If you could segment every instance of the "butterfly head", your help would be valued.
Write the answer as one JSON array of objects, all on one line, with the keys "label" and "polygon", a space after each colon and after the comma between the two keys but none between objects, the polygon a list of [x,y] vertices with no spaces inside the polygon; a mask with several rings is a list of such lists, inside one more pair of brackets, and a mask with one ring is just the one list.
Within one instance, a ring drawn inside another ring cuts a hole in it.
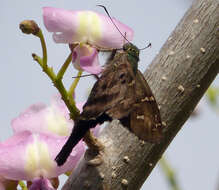
[{"label": "butterfly head", "polygon": [[135,73],[137,72],[138,63],[139,59],[139,54],[140,50],[134,45],[131,43],[127,43],[123,45],[123,51],[127,53],[129,62],[131,63]]},{"label": "butterfly head", "polygon": [[135,59],[139,61],[139,51],[140,53],[139,49],[133,44],[131,43],[127,43],[123,45],[123,50],[129,54],[129,55],[134,57]]}]

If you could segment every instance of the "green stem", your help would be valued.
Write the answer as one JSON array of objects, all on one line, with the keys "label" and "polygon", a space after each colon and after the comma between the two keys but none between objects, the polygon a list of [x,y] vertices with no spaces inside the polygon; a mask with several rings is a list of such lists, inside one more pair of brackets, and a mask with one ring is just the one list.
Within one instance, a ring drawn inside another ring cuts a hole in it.
[{"label": "green stem", "polygon": [[62,66],[57,75],[57,80],[61,80],[62,79],[64,74],[68,67],[71,62],[72,58],[72,53],[70,53],[68,57]]},{"label": "green stem", "polygon": [[79,81],[83,71],[81,70],[79,70],[77,76],[71,86],[68,92],[69,99],[71,104],[75,105],[75,101],[74,100],[73,95],[75,91],[75,89]]},{"label": "green stem", "polygon": [[24,182],[23,181],[19,181],[19,185],[22,189],[23,190],[28,190]]},{"label": "green stem", "polygon": [[44,37],[42,32],[41,29],[40,30],[37,34],[38,37],[40,38],[42,50],[43,56],[43,69],[46,69],[47,65],[47,49]]},{"label": "green stem", "polygon": [[51,67],[46,66],[45,68],[44,62],[43,64],[42,58],[41,58],[37,55],[33,53],[32,56],[35,61],[38,62],[41,67],[42,67],[43,71],[44,72],[48,75],[46,76],[50,76],[48,77],[53,81],[57,80],[56,79],[56,75],[53,70],[52,67]]},{"label": "green stem", "polygon": [[37,55],[34,53],[33,52],[32,56],[35,61],[38,62],[41,67],[43,67],[43,63],[42,58]]},{"label": "green stem", "polygon": [[71,54],[70,54],[61,68],[57,75],[54,72],[52,67],[48,67],[47,62],[47,50],[46,45],[43,34],[41,30],[39,30],[39,32],[35,35],[40,38],[41,45],[43,54],[43,58],[42,58],[35,54],[32,54],[33,57],[35,61],[37,61],[43,70],[52,81],[57,89],[61,95],[62,98],[66,105],[69,110],[71,119],[75,120],[78,115],[79,115],[79,111],[76,106],[75,102],[73,99],[72,94],[70,97],[69,95],[63,84],[62,79],[64,74],[70,63],[72,58]]},{"label": "green stem", "polygon": [[175,172],[174,171],[171,167],[170,165],[164,157],[162,157],[159,162],[160,165],[170,185],[172,190],[180,190],[180,188],[177,181]]},{"label": "green stem", "polygon": [[79,111],[77,108],[74,100],[72,101],[70,101],[70,95],[69,97],[68,93],[65,88],[61,80],[57,80],[53,81],[55,87],[57,88],[61,95],[63,100],[68,108],[70,113],[70,118],[74,120],[77,118],[80,112]]},{"label": "green stem", "polygon": [[79,70],[77,75],[73,83],[72,83],[68,93],[70,97],[71,96],[75,93],[74,92],[76,87],[79,81],[83,71],[81,70]]},{"label": "green stem", "polygon": [[70,101],[70,99],[67,91],[66,90],[62,81],[61,78],[59,80],[51,67],[46,67],[42,65],[42,59],[38,56],[35,54],[33,54],[33,57],[35,61],[37,61],[42,68],[43,70],[52,81],[59,92],[61,94],[62,98],[69,110],[71,119],[73,119],[73,120],[79,115],[79,111],[76,106],[74,101]]}]

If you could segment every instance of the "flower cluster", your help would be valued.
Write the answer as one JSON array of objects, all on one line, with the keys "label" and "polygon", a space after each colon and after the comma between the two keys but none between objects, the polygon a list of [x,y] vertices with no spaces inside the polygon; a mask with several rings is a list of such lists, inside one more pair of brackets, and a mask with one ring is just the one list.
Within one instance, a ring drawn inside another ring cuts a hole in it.
[{"label": "flower cluster", "polygon": [[[84,153],[85,149],[85,144],[81,141],[77,144],[71,153],[66,163],[59,168],[54,160],[57,155],[67,140],[74,125],[72,118],[71,112],[76,106],[81,112],[82,108],[82,104],[75,104],[72,96],[73,90],[68,91],[64,88],[61,80],[64,73],[67,68],[68,62],[65,63],[58,75],[54,74],[53,70],[47,65],[47,60],[46,49],[44,46],[43,51],[43,59],[34,54],[34,58],[52,80],[61,95],[53,96],[50,107],[40,102],[29,107],[16,118],[12,120],[11,124],[13,131],[13,135],[8,139],[0,143],[0,190],[17,189],[18,184],[22,185],[22,180],[26,180],[28,189],[33,190],[43,189],[48,190],[53,190],[58,188],[58,176],[62,174],[73,170]],[[103,70],[99,64],[98,53],[100,49],[110,49],[121,48],[124,44],[124,37],[117,31],[109,17],[90,11],[70,11],[56,8],[46,7],[43,10],[43,18],[46,29],[50,32],[53,32],[53,38],[56,43],[64,43],[68,44],[71,50],[72,61],[75,67],[81,71],[86,71],[93,74],[98,74]],[[41,43],[45,43],[41,34],[41,30],[32,20],[31,22],[25,21],[19,27],[27,34],[31,33],[41,38]],[[133,37],[133,33],[132,29],[113,18],[113,21],[130,42]],[[94,133],[98,133],[99,127],[96,127]],[[26,22],[28,26],[25,28]],[[58,84],[54,83],[58,81]]]},{"label": "flower cluster", "polygon": [[[58,177],[59,175],[73,170],[85,150],[85,146],[83,142],[78,143],[78,144],[72,152],[67,161],[62,167],[57,167],[54,159],[68,138],[73,127],[73,123],[69,117],[69,113],[65,105],[58,95],[52,99],[51,105],[47,106],[41,103],[35,104],[28,108],[16,118],[12,120],[13,136],[0,144],[0,174],[3,178],[0,182],[4,183],[6,179],[15,180],[13,181],[25,180],[31,182],[30,189],[37,186],[37,184],[46,186],[51,189],[50,179]],[[81,104],[79,104],[78,108],[82,108]]]}]

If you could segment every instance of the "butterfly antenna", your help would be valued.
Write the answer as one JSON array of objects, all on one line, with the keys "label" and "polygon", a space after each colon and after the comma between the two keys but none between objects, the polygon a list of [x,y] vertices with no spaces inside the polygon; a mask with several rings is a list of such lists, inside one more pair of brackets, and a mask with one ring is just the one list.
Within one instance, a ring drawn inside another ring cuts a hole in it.
[{"label": "butterfly antenna", "polygon": [[95,74],[84,74],[86,75],[76,76],[71,77],[73,78],[80,78],[89,76],[93,76]]},{"label": "butterfly antenna", "polygon": [[153,45],[150,43],[145,47],[138,50],[143,50],[151,47]]},{"label": "butterfly antenna", "polygon": [[[117,26],[113,20],[105,6],[101,5],[96,5],[103,8],[110,19],[113,24],[119,32],[124,38],[127,42],[131,43],[126,37],[126,32],[125,35],[123,34],[122,33]],[[148,48],[151,47],[151,43],[150,43],[145,47],[138,50],[143,50]]]},{"label": "butterfly antenna", "polygon": [[96,5],[103,8],[110,19],[113,24],[119,32],[124,38],[127,42],[132,43],[125,37],[124,33],[123,35],[122,33],[117,26],[113,20],[105,6],[101,5]]}]

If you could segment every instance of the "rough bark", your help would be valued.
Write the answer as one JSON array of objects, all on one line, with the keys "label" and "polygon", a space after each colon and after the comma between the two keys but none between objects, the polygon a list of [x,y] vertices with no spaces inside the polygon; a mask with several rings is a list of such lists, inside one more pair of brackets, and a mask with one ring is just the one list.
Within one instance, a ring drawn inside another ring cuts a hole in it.
[{"label": "rough bark", "polygon": [[162,121],[167,124],[165,131],[165,137],[161,144],[153,144],[140,142],[137,137],[121,126],[118,121],[113,121],[104,129],[99,138],[105,146],[104,152],[102,154],[102,159],[103,163],[96,167],[87,161],[91,160],[93,164],[98,163],[98,159],[92,161],[92,157],[87,151],[85,156],[66,183],[62,189],[65,190],[82,189],[97,190],[108,190],[127,189],[134,190],[140,188],[169,144],[186,121],[209,86],[219,72],[219,4],[218,0],[196,0],[180,22],[145,73],[145,76],[160,106]]}]

